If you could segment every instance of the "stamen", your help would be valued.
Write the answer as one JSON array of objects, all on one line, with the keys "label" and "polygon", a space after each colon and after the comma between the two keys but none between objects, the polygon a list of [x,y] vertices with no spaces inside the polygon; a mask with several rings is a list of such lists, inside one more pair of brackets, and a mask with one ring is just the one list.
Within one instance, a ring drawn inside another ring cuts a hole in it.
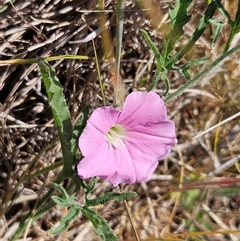
[{"label": "stamen", "polygon": [[109,129],[108,133],[106,135],[106,139],[109,144],[110,145],[116,147],[118,146],[116,145],[123,145],[123,140],[125,136],[126,132],[126,131],[123,126],[119,125],[114,125],[113,127]]}]

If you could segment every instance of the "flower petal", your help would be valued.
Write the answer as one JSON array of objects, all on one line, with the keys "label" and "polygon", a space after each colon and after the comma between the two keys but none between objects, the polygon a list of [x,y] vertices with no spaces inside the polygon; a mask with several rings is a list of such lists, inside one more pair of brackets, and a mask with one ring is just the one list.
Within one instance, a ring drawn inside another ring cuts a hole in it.
[{"label": "flower petal", "polygon": [[[177,143],[177,139],[176,139],[175,135],[169,136],[153,135],[141,132],[131,131],[129,131],[127,136],[126,139],[126,145],[127,145],[131,155],[132,156],[133,156],[136,160],[134,152],[129,148],[133,146],[135,147],[144,154],[146,154],[148,157],[153,159],[157,161],[164,158],[170,151],[173,144]],[[148,131],[148,133],[151,128],[150,126]]]},{"label": "flower petal", "polygon": [[177,142],[176,136],[175,125],[173,121],[168,120],[166,121],[161,121],[158,123],[157,123],[150,125],[145,126],[141,125],[132,126],[126,131],[129,132],[137,132],[146,134],[154,136],[165,137],[171,139],[175,139],[175,142],[172,144],[176,144]]},{"label": "flower petal", "polygon": [[128,150],[126,146],[124,145],[125,146],[120,146],[116,148],[118,149],[114,149],[114,153],[116,166],[117,167],[116,172],[112,175],[108,175],[104,177],[102,178],[104,178],[115,186],[116,186],[121,183],[126,183],[131,184],[136,182],[136,172],[135,167],[133,163],[132,157],[130,155]]},{"label": "flower petal", "polygon": [[116,167],[114,159],[115,159],[113,151],[112,152],[109,148],[107,143],[103,142],[99,147],[92,151],[92,153],[82,159],[79,163],[77,167],[78,171],[78,175],[83,179],[91,178],[97,176],[104,176],[113,175],[116,171]]},{"label": "flower petal", "polygon": [[141,125],[147,125],[153,123],[157,123],[162,120],[163,121],[167,119],[167,114],[165,105],[163,101],[156,93],[152,92],[147,93],[139,92],[132,92],[126,99],[125,103],[124,103],[122,111],[118,119],[118,123],[122,124],[128,127],[130,126]]},{"label": "flower petal", "polygon": [[120,111],[116,110],[112,107],[103,107],[95,110],[90,117],[87,122],[87,124],[82,134],[79,139],[79,147],[83,155],[86,156],[90,154],[90,153],[101,145],[105,139],[105,135],[109,130],[115,123],[120,113]]},{"label": "flower petal", "polygon": [[[78,165],[78,173],[80,177],[84,179],[96,176],[104,178],[115,186],[124,182],[130,184],[137,182],[143,182],[148,181],[156,168],[159,160],[164,158],[171,151],[171,146],[177,142],[174,123],[167,119],[167,114],[165,105],[162,99],[154,92],[145,93],[139,92],[133,92],[127,98],[122,110],[117,110],[112,107],[99,108],[93,112],[92,116],[88,120],[87,125],[79,139],[79,145],[83,155],[85,156]],[[124,129],[124,133],[118,131],[120,126]],[[109,140],[106,139],[107,132]],[[109,132],[110,128],[113,133]],[[121,134],[121,138],[117,135]]]},{"label": "flower petal", "polygon": [[155,170],[158,165],[158,159],[154,156],[149,155],[149,153],[142,152],[144,151],[140,149],[139,150],[139,146],[135,146],[131,144],[133,143],[128,143],[128,149],[131,156],[132,157],[132,161],[134,165],[136,174],[136,181],[134,182],[142,183],[140,182],[145,182],[150,180],[152,174]]},{"label": "flower petal", "polygon": [[104,178],[115,186],[123,182],[131,184],[136,182],[136,173],[131,157],[128,152],[126,146],[120,146],[116,149],[104,142],[103,144],[96,149],[91,154],[84,158],[80,161],[77,167],[78,171],[78,175],[83,179],[92,178],[90,177],[98,176]]}]

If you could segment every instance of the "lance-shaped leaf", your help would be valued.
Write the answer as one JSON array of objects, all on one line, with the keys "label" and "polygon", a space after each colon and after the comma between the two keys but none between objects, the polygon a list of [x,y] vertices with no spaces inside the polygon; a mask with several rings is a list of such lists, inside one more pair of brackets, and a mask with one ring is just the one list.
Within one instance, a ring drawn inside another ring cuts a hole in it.
[{"label": "lance-shaped leaf", "polygon": [[89,200],[88,199],[86,204],[89,206],[94,206],[107,203],[108,202],[111,200],[119,201],[123,201],[124,200],[133,198],[137,196],[137,193],[133,192],[127,192],[125,193],[108,193],[94,199]]},{"label": "lance-shaped leaf", "polygon": [[[238,1],[238,6],[237,11],[235,15],[235,20],[232,22],[229,21],[231,26],[231,29],[228,40],[227,41],[224,51],[225,53],[228,50],[235,34],[239,32],[240,30],[240,1]],[[218,0],[217,2],[219,2]]]},{"label": "lance-shaped leaf", "polygon": [[75,206],[71,208],[66,216],[61,219],[60,222],[59,226],[51,228],[52,229],[48,232],[51,234],[59,234],[65,231],[68,227],[71,221],[72,221],[79,216],[79,215],[81,211],[81,207],[79,206]]},{"label": "lance-shaped leaf", "polygon": [[149,91],[153,89],[155,87],[159,80],[162,80],[165,84],[166,89],[164,93],[165,97],[168,93],[170,88],[170,83],[168,78],[167,77],[167,71],[165,67],[165,61],[161,54],[160,53],[157,47],[153,42],[148,34],[145,30],[141,29],[140,31],[146,42],[148,46],[153,52],[157,62],[157,68],[155,73],[152,79],[152,82],[149,87],[148,90]]},{"label": "lance-shaped leaf", "polygon": [[71,171],[73,162],[73,156],[71,152],[71,146],[72,132],[73,130],[71,121],[70,114],[63,92],[63,88],[60,83],[56,75],[54,68],[47,63],[46,61],[39,57],[37,59],[39,68],[41,73],[47,94],[50,107],[52,111],[55,123],[57,127],[62,149],[64,162],[64,169],[67,171]]},{"label": "lance-shaped leaf", "polygon": [[74,194],[70,196],[68,194],[64,188],[60,185],[56,183],[51,183],[52,186],[54,186],[54,188],[59,189],[62,195],[62,198],[61,198],[57,196],[53,196],[51,197],[52,199],[55,203],[60,205],[61,206],[67,207],[69,206],[76,205],[76,202],[74,201],[75,195],[76,194]]},{"label": "lance-shaped leaf", "polygon": [[192,0],[177,0],[175,6],[170,8],[169,10],[169,14],[171,19],[171,30],[167,37],[167,40],[169,40],[169,44],[167,46],[167,51],[165,50],[168,54],[172,51],[177,40],[182,37],[184,33],[183,28],[185,24],[189,21],[191,17],[188,13],[188,9],[190,5],[192,2]]},{"label": "lance-shaped leaf", "polygon": [[96,213],[92,210],[84,206],[81,210],[85,217],[86,217],[91,221],[94,226],[96,230],[97,235],[99,235],[103,241],[118,241],[117,237],[114,234],[112,230],[108,225],[105,219]]}]

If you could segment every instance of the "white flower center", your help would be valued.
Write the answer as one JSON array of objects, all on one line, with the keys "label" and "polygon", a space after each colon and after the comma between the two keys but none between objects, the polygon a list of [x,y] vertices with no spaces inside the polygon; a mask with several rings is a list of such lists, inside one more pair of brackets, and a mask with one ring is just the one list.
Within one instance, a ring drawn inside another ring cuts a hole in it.
[{"label": "white flower center", "polygon": [[108,133],[106,135],[106,139],[109,144],[114,147],[116,147],[120,144],[121,145],[123,144],[123,140],[126,134],[126,131],[124,127],[120,125],[114,125],[113,127],[109,129]]}]

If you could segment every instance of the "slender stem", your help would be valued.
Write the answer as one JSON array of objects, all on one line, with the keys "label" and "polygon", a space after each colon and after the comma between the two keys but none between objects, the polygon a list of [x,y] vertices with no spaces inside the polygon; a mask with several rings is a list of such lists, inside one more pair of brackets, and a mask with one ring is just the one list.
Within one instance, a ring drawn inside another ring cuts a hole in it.
[{"label": "slender stem", "polygon": [[[126,200],[124,200],[125,209],[126,209],[131,225],[133,229],[134,234],[137,241],[140,241],[140,239],[137,232],[136,228],[134,224],[132,215],[130,209]],[[121,185],[119,185],[120,192],[123,193],[123,190]]]},{"label": "slender stem", "polygon": [[[228,50],[230,46],[234,36],[235,36],[235,34],[239,32],[240,15],[240,1],[238,1],[238,7],[237,11],[235,15],[235,19],[234,22],[230,22],[231,28],[228,39],[227,40],[225,47],[224,52]],[[218,2],[220,0],[216,1]],[[223,6],[222,9],[224,9]]]},{"label": "slender stem", "polygon": [[165,103],[167,103],[171,101],[173,99],[177,97],[182,94],[185,90],[191,87],[199,81],[204,77],[217,66],[225,59],[234,53],[240,51],[240,45],[239,45],[224,53],[216,60],[206,69],[199,74],[176,91],[170,95],[166,98],[165,99]]},{"label": "slender stem", "polygon": [[215,1],[211,1],[211,2],[208,6],[202,18],[201,19],[199,24],[197,28],[193,34],[191,38],[185,46],[174,56],[167,61],[165,65],[165,68],[168,69],[185,55],[192,47],[196,42],[202,35],[209,23],[210,18],[211,19],[215,12],[217,8]]},{"label": "slender stem", "polygon": [[116,63],[117,79],[119,74],[120,68],[120,64],[121,50],[122,44],[123,32],[124,18],[125,0],[118,0],[117,3],[117,39],[116,56]]},{"label": "slender stem", "polygon": [[96,65],[98,76],[100,86],[102,99],[103,105],[104,106],[106,106],[106,102],[104,90],[104,84],[101,77],[99,63],[98,64],[98,59],[95,45],[94,40],[92,40],[94,52]]},{"label": "slender stem", "polygon": [[117,3],[117,14],[116,19],[117,23],[116,28],[117,26],[117,31],[116,50],[116,55],[114,67],[114,72],[115,79],[113,84],[114,88],[114,93],[113,106],[116,107],[120,107],[123,105],[124,99],[124,90],[125,90],[123,82],[120,75],[121,56],[122,44],[123,34],[124,16],[125,4],[125,0],[118,0]]}]

